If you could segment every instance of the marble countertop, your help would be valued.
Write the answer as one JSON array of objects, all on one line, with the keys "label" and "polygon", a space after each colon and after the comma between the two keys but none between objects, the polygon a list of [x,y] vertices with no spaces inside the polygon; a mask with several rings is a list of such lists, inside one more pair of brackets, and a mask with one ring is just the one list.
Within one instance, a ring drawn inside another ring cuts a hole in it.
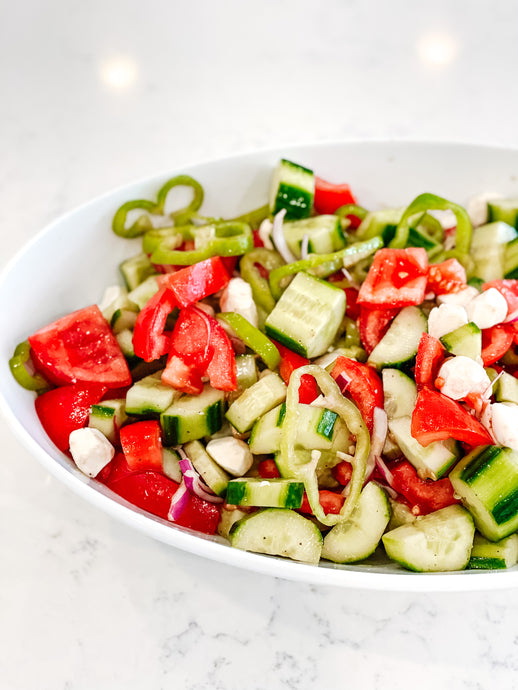
[{"label": "marble countertop", "polygon": [[[0,266],[48,221],[104,191],[154,172],[230,153],[306,141],[385,138],[463,141],[518,147],[516,69],[518,61],[518,5],[511,1],[438,0],[431,6],[403,0],[349,1],[268,0],[254,5],[237,0],[178,2],[28,0],[0,5]],[[180,689],[205,690],[357,687],[376,690],[516,687],[518,594],[515,590],[464,594],[407,594],[346,590],[282,581],[202,560],[137,534],[72,494],[37,464],[0,418],[0,690]]]}]

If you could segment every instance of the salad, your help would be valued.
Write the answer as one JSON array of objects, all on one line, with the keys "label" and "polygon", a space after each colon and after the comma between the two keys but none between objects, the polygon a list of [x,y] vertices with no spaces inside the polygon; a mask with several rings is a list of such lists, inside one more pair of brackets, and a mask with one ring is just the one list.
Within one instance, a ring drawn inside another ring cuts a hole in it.
[{"label": "salad", "polygon": [[[9,363],[15,379],[34,394],[36,413],[49,438],[85,474],[142,510],[182,527],[227,539],[236,548],[317,564],[322,559],[338,563],[362,563],[378,550],[405,568],[420,572],[512,567],[518,560],[518,200],[478,197],[465,207],[430,193],[420,194],[407,208],[363,209],[348,185],[329,183],[301,164],[282,159],[272,173],[269,197],[262,207],[233,219],[212,218],[201,213],[204,190],[191,176],[180,175],[164,183],[155,200],[128,200],[114,214],[112,229],[118,236],[135,239],[135,253],[119,266],[124,284],[108,286],[98,304],[85,306],[32,333],[17,346]],[[191,204],[174,212],[165,211],[169,192],[179,185],[193,190]]]}]

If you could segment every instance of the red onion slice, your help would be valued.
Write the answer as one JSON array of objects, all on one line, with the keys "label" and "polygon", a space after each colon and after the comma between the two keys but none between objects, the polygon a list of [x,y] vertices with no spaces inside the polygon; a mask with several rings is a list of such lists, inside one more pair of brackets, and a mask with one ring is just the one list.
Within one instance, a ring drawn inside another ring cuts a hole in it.
[{"label": "red onion slice", "polygon": [[223,499],[213,493],[209,487],[204,482],[194,468],[190,459],[188,459],[183,450],[179,450],[182,459],[178,462],[183,475],[183,480],[188,491],[196,495],[202,499],[212,503],[222,503]]},{"label": "red onion slice", "polygon": [[377,455],[376,460],[376,466],[378,470],[382,476],[385,482],[391,487],[393,483],[393,475],[381,457]]},{"label": "red onion slice", "polygon": [[503,323],[513,323],[518,320],[518,310],[516,310],[512,312],[505,318]]},{"label": "red onion slice", "polygon": [[172,499],[168,513],[167,519],[173,522],[178,520],[184,511],[188,503],[190,495],[183,479]]},{"label": "red onion slice", "polygon": [[343,373],[340,373],[336,378],[335,380],[342,394],[348,389],[349,384],[350,384],[352,379]]},{"label": "red onion slice", "polygon": [[381,488],[385,490],[390,497],[391,498],[395,500],[397,499],[399,495],[389,484],[382,482],[377,481],[373,483],[378,484]]},{"label": "red onion slice", "polygon": [[297,259],[288,248],[283,230],[283,220],[286,213],[286,209],[281,209],[274,217],[273,223],[272,238],[278,252],[287,263],[293,263],[297,261]]},{"label": "red onion slice", "polygon": [[304,234],[302,239],[301,246],[301,259],[305,261],[308,257],[309,240],[309,236],[308,234]]},{"label": "red onion slice", "polygon": [[369,455],[367,459],[367,463],[365,477],[365,483],[369,480],[376,465],[376,459],[381,456],[386,439],[388,428],[387,414],[382,408],[376,407],[373,414],[373,428],[371,438],[371,443]]}]

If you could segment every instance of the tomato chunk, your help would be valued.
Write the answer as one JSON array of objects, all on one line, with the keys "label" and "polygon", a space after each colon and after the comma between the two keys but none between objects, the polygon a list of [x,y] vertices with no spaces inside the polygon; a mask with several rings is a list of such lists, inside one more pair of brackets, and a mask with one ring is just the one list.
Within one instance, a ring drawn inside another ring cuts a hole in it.
[{"label": "tomato chunk", "polygon": [[366,278],[360,289],[358,297],[358,303],[373,307],[382,307],[399,308],[412,305],[417,305],[423,302],[426,290],[428,273],[428,260],[426,252],[423,248],[408,248],[406,249],[381,249],[375,254],[374,259]]},{"label": "tomato chunk", "polygon": [[[345,501],[345,497],[338,493],[328,490],[319,490],[319,502],[323,509],[325,514],[338,514],[343,506]],[[302,504],[300,510],[303,513],[313,515],[306,493],[304,493]]]},{"label": "tomato chunk", "polygon": [[96,383],[112,388],[129,385],[132,379],[127,364],[116,339],[98,307],[94,305],[71,313],[44,327],[29,337],[35,367],[52,382],[58,385],[83,382]]},{"label": "tomato chunk", "polygon": [[370,366],[339,355],[330,375],[337,381],[342,393],[348,392],[356,404],[370,432],[373,430],[374,410],[377,407],[383,408],[384,401],[382,381],[376,371]]},{"label": "tomato chunk", "polygon": [[262,461],[258,465],[258,471],[259,475],[263,478],[279,478],[280,474],[277,465],[273,459],[267,459]]},{"label": "tomato chunk", "polygon": [[411,429],[411,434],[421,445],[426,446],[433,442],[452,438],[465,443],[472,447],[480,445],[491,445],[493,441],[489,433],[482,424],[458,403],[439,392],[433,390],[429,388],[423,388],[418,394],[416,405],[412,416]]},{"label": "tomato chunk", "polygon": [[340,207],[347,204],[356,204],[356,200],[352,193],[349,184],[334,184],[326,181],[316,176],[315,179],[315,186],[314,207],[318,214],[332,214]]},{"label": "tomato chunk", "polygon": [[445,478],[435,481],[421,479],[410,462],[404,460],[398,462],[390,467],[393,479],[391,487],[407,500],[414,514],[423,515],[460,502],[455,498],[453,487],[449,479]]},{"label": "tomato chunk", "polygon": [[466,272],[464,268],[457,259],[452,258],[437,264],[433,264],[429,266],[428,277],[427,291],[433,292],[437,295],[446,294],[459,291],[465,287],[467,283]]},{"label": "tomato chunk", "polygon": [[427,333],[423,333],[420,340],[416,357],[415,372],[415,382],[418,389],[424,386],[428,386],[433,385],[440,367],[445,357],[446,351],[440,341]]},{"label": "tomato chunk", "polygon": [[159,422],[155,420],[147,420],[133,423],[122,427],[120,431],[120,441],[123,452],[129,467],[132,470],[157,470],[162,471],[163,466],[162,453],[161,428]]},{"label": "tomato chunk", "polygon": [[482,330],[482,351],[481,356],[485,367],[489,366],[502,358],[512,345],[515,337],[515,330],[513,324],[499,324],[490,328]]},{"label": "tomato chunk", "polygon": [[53,443],[63,452],[67,452],[69,448],[69,437],[71,432],[85,426],[88,420],[91,406],[98,403],[107,391],[107,387],[99,384],[87,384],[79,383],[59,387],[42,394],[36,398],[35,403],[36,412],[45,431]]},{"label": "tomato chunk", "polygon": [[384,308],[380,309],[370,308],[362,305],[360,306],[359,325],[360,339],[367,354],[370,354],[385,334],[388,329],[390,324],[400,310],[396,309]]},{"label": "tomato chunk", "polygon": [[332,468],[331,472],[333,476],[342,486],[346,486],[350,482],[352,475],[353,469],[352,464],[344,460],[339,463]]},{"label": "tomato chunk", "polygon": [[157,293],[150,298],[138,315],[133,334],[133,344],[135,355],[147,362],[154,361],[167,353],[169,349],[170,339],[164,332],[168,315],[172,312],[177,303],[174,293],[164,285]]},{"label": "tomato chunk", "polygon": [[221,257],[215,256],[159,278],[159,283],[173,292],[179,306],[184,307],[201,300],[223,289],[229,282],[230,276]]},{"label": "tomato chunk", "polygon": [[[276,341],[272,341],[278,349],[281,356],[281,361],[279,367],[280,374],[285,383],[288,384],[292,373],[297,369],[308,364],[310,360],[294,352],[285,346]],[[314,377],[308,374],[301,375],[299,390],[299,402],[305,404],[309,404],[315,400],[319,394],[319,390]]]}]

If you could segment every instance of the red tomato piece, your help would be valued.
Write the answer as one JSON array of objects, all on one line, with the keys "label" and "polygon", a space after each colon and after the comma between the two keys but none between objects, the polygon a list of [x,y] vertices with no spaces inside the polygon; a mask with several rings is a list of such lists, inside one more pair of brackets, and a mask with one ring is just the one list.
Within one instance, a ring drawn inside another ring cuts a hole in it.
[{"label": "red tomato piece", "polygon": [[432,385],[436,378],[439,369],[445,357],[446,351],[440,341],[427,333],[423,333],[420,340],[416,357],[415,372],[415,381],[418,388]]},{"label": "red tomato piece", "polygon": [[315,179],[315,186],[314,207],[318,214],[332,214],[340,207],[347,204],[356,204],[356,200],[352,193],[349,184],[334,184],[326,181],[316,176]]},{"label": "red tomato piece", "polygon": [[344,289],[346,296],[346,313],[348,317],[356,321],[359,317],[361,312],[361,307],[357,303],[358,296],[359,292],[355,287],[349,287]]},{"label": "red tomato piece", "polygon": [[428,258],[426,252],[423,248],[407,248],[405,249],[381,249],[377,251],[366,278],[359,291],[358,303],[373,307],[380,307],[399,308],[412,305],[417,305],[423,302],[426,291],[428,272]]},{"label": "red tomato piece", "polygon": [[418,476],[415,468],[408,461],[404,460],[398,462],[390,467],[393,479],[392,488],[404,497],[411,507],[413,513],[417,515],[425,515],[429,513],[460,502],[455,498],[452,484],[447,477],[436,481],[422,479]]},{"label": "red tomato piece", "polygon": [[[278,349],[281,356],[281,361],[279,367],[279,372],[286,385],[288,385],[291,375],[295,370],[310,363],[310,360],[294,352],[285,346],[273,340],[272,341]],[[309,404],[319,396],[319,390],[314,377],[308,374],[301,375],[299,390],[299,402],[305,404]]]},{"label": "red tomato piece", "polygon": [[261,477],[266,479],[273,478],[279,478],[280,474],[276,464],[273,459],[268,459],[262,461],[258,463],[258,472]]},{"label": "red tomato piece", "polygon": [[127,462],[126,458],[122,452],[117,452],[110,462],[100,472],[97,476],[96,479],[105,484],[111,483],[123,478],[132,472]]},{"label": "red tomato piece", "polygon": [[342,486],[346,486],[350,481],[352,476],[353,469],[352,464],[346,461],[342,461],[332,468],[331,472],[336,481],[338,481]]},{"label": "red tomato piece", "polygon": [[370,366],[339,355],[330,374],[336,380],[343,394],[347,392],[356,404],[370,432],[373,430],[374,409],[378,407],[383,408],[384,402],[383,388],[381,379],[377,372]]},{"label": "red tomato piece", "polygon": [[505,279],[501,280],[497,280],[482,284],[482,290],[485,291],[491,288],[495,288],[503,295],[507,302],[508,306],[508,315],[515,314],[518,310],[518,279]]},{"label": "red tomato piece", "polygon": [[162,452],[162,432],[159,422],[155,420],[147,420],[125,425],[120,429],[120,441],[122,449],[129,467],[132,471],[155,470],[162,471],[163,467]]},{"label": "red tomato piece", "polygon": [[36,398],[35,403],[36,412],[45,431],[53,443],[63,452],[67,452],[69,448],[69,437],[71,432],[84,427],[87,423],[91,406],[100,402],[108,387],[98,384],[87,384],[79,383],[60,387],[42,394]]},{"label": "red tomato piece", "polygon": [[58,385],[83,382],[102,384],[110,388],[131,385],[131,377],[127,364],[116,339],[98,307],[94,305],[69,314],[46,326],[29,337],[35,367],[49,380]]},{"label": "red tomato piece", "polygon": [[173,523],[205,534],[215,534],[220,518],[220,509],[217,505],[204,500],[191,493],[186,507],[180,517]]},{"label": "red tomato piece", "polygon": [[218,321],[209,317],[212,321],[211,334],[211,345],[213,350],[213,354],[208,365],[206,370],[211,386],[219,390],[228,391],[233,391],[237,389],[237,369],[235,355],[232,345],[228,335]]},{"label": "red tomato piece", "polygon": [[221,257],[216,256],[181,269],[173,273],[159,278],[159,283],[163,286],[169,288],[173,293],[179,306],[184,307],[201,300],[223,289],[229,282],[230,276]]},{"label": "red tomato piece", "polygon": [[[135,355],[148,362],[158,359],[169,351],[170,337],[164,333],[167,318],[177,304],[175,295],[165,284],[154,296],[150,298],[138,315],[133,334],[133,344]],[[171,277],[178,274],[170,274]]]},{"label": "red tomato piece", "polygon": [[[339,514],[342,507],[345,501],[345,497],[338,493],[328,490],[319,490],[319,501],[325,514]],[[300,512],[313,515],[306,493],[304,493],[302,504],[300,510]]]},{"label": "red tomato piece", "polygon": [[167,519],[171,501],[179,485],[161,472],[154,470],[145,470],[147,471],[132,472],[124,476],[113,479],[109,477],[105,484],[114,492],[132,504],[163,519]]},{"label": "red tomato piece", "polygon": [[438,295],[458,292],[465,287],[467,283],[466,272],[464,268],[457,259],[452,258],[437,264],[429,265],[428,276],[427,292],[433,292]]},{"label": "red tomato piece", "polygon": [[490,328],[482,330],[482,359],[485,367],[489,366],[502,358],[512,345],[516,334],[512,324],[499,324]]},{"label": "red tomato piece", "polygon": [[412,416],[411,431],[412,436],[423,446],[428,446],[431,442],[452,438],[465,443],[473,447],[481,445],[491,445],[493,441],[489,433],[482,424],[457,402],[440,393],[429,388],[424,388],[419,391],[415,408]]},{"label": "red tomato piece", "polygon": [[260,248],[264,247],[264,243],[259,233],[259,230],[253,230],[253,237],[254,247],[256,248]]},{"label": "red tomato piece", "polygon": [[398,309],[388,309],[390,308],[375,309],[360,305],[359,326],[360,338],[364,348],[369,355],[388,330],[389,326],[399,311]]}]

